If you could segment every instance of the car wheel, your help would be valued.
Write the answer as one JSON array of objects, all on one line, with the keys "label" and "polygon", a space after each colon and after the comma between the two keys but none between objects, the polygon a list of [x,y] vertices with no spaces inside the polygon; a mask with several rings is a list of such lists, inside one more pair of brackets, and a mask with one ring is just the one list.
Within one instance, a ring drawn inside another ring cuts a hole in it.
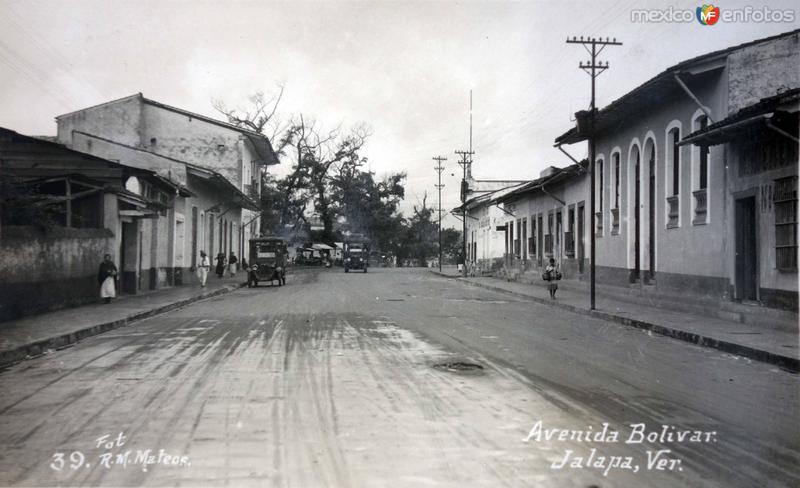
[{"label": "car wheel", "polygon": [[344,271],[345,273],[349,273],[349,269],[347,268],[345,268]]}]

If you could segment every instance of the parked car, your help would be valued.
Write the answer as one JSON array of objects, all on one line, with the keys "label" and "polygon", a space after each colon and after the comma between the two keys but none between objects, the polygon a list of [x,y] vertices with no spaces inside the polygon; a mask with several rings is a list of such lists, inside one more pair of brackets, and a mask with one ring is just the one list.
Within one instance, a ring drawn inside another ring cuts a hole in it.
[{"label": "parked car", "polygon": [[249,244],[249,255],[247,272],[248,274],[248,287],[258,286],[259,282],[264,281],[270,281],[272,285],[276,280],[279,286],[286,285],[286,259],[288,255],[286,242],[282,238],[274,237],[260,238],[250,239]]}]

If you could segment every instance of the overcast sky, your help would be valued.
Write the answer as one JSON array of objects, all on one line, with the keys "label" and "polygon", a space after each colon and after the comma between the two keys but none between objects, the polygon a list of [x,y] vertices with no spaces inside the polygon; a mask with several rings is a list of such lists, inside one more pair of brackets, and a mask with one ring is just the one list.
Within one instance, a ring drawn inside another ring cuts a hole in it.
[{"label": "overcast sky", "polygon": [[[427,192],[433,198],[435,178],[433,155],[448,156],[443,207],[458,206],[458,168],[454,151],[469,146],[469,90],[473,90],[473,121],[474,175],[479,178],[531,179],[548,165],[564,166],[570,162],[552,146],[553,139],[572,126],[571,115],[589,104],[589,77],[576,66],[588,56],[580,46],[564,44],[568,35],[590,35],[619,38],[625,45],[607,49],[602,56],[612,67],[598,79],[598,106],[603,106],[668,67],[696,55],[800,27],[800,16],[792,23],[762,24],[632,23],[631,8],[694,9],[702,2],[623,0],[572,2],[330,2],[312,3],[171,1],[135,2],[52,1],[42,2],[0,0],[0,125],[25,134],[55,135],[55,115],[140,92],[157,101],[216,117],[211,101],[218,97],[235,106],[257,91],[271,92],[280,82],[287,88],[280,112],[310,114],[328,126],[368,123],[374,133],[364,151],[376,173],[407,171],[407,209]],[[771,9],[793,9],[795,2],[774,0],[767,3]],[[721,9],[739,8],[752,3],[725,1]],[[573,147],[576,157],[585,154],[584,145]]]}]

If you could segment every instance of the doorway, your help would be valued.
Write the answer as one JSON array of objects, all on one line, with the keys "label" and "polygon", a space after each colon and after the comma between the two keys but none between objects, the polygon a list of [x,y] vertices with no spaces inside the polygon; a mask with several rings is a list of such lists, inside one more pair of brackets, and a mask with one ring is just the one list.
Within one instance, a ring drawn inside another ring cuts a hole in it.
[{"label": "doorway", "polygon": [[655,145],[653,144],[650,149],[649,165],[648,203],[648,211],[649,215],[648,220],[648,265],[647,281],[651,282],[655,279],[656,259],[656,248],[655,244],[656,236],[656,228],[655,224],[656,218],[655,203],[656,181],[656,156]]},{"label": "doorway", "polygon": [[136,221],[121,223],[121,235],[119,255],[120,259],[120,293],[136,294],[138,290],[138,278],[137,274],[139,250],[138,241],[139,235],[138,226]]},{"label": "doorway", "polygon": [[735,208],[735,221],[736,261],[735,266],[736,298],[740,300],[758,300],[758,280],[756,211],[755,196],[736,199]]},{"label": "doorway", "polygon": [[577,250],[578,268],[580,273],[584,273],[584,267],[585,245],[584,241],[585,225],[585,206],[583,202],[578,203],[577,222],[577,231],[578,235],[577,240]]},{"label": "doorway", "polygon": [[641,249],[640,245],[641,209],[641,175],[640,154],[637,147],[635,155],[634,168],[634,207],[633,211],[634,227],[634,234],[633,238],[634,250],[634,269],[631,278],[631,282],[638,282],[640,278],[641,268]]}]

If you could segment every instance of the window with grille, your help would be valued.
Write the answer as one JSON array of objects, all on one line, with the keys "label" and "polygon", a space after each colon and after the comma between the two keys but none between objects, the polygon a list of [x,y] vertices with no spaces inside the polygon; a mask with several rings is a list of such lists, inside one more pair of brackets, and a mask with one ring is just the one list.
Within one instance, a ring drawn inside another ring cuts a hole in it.
[{"label": "window with grille", "polygon": [[797,253],[798,249],[797,240],[797,206],[798,202],[797,193],[798,176],[792,176],[775,180],[773,199],[775,214],[776,258],[776,268],[780,270],[791,271],[797,270]]}]

